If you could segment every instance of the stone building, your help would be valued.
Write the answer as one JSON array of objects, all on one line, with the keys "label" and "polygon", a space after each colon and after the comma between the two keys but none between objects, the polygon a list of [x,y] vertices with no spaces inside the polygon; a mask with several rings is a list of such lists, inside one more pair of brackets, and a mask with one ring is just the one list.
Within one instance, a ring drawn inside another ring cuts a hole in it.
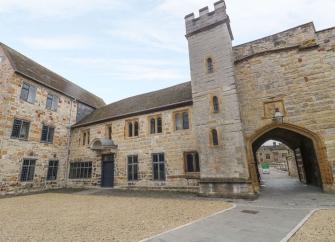
[{"label": "stone building", "polygon": [[[2,132],[0,177],[1,191],[6,192],[29,186],[43,188],[48,185],[45,160],[61,160],[55,186],[89,186],[120,187],[139,189],[171,189],[197,191],[202,195],[236,196],[247,197],[258,193],[260,187],[257,172],[256,152],[263,143],[269,140],[279,140],[293,150],[303,165],[306,176],[306,183],[321,187],[324,192],[331,192],[335,190],[333,169],[335,157],[335,28],[319,31],[315,30],[313,23],[308,23],[258,40],[234,47],[232,45],[233,36],[224,1],[215,2],[215,10],[211,12],[206,8],[201,9],[197,18],[193,13],[186,16],[186,36],[189,46],[191,81],[165,89],[132,97],[104,106],[102,100],[79,88],[62,88],[59,93],[59,113],[44,109],[50,84],[64,79],[44,69],[40,72],[32,71],[33,78],[29,78],[29,73],[20,77],[14,67],[19,65],[24,69],[20,72],[31,71],[30,65],[21,65],[22,61],[10,65],[8,53],[9,48],[2,45],[1,82],[7,89],[1,88],[2,121]],[[19,99],[24,79],[31,81],[36,80],[41,90],[37,92],[37,104],[32,106]],[[33,123],[28,142],[11,138],[16,116]],[[41,123],[51,121],[60,133],[53,144],[40,143]],[[36,174],[29,183],[18,180],[27,166],[21,160],[35,158]],[[79,120],[74,117],[80,103],[90,107],[83,112],[88,115]],[[67,127],[72,124],[69,143]],[[57,87],[51,85],[51,90],[60,91]]]},{"label": "stone building", "polygon": [[286,171],[287,171],[289,176],[294,177],[298,177],[298,171],[294,153],[290,148],[285,145],[281,143],[277,144],[278,143],[274,141],[272,145],[264,145],[259,148],[256,153],[256,157],[258,164],[267,163],[272,167],[273,167],[279,170]]},{"label": "stone building", "polygon": [[0,44],[0,139],[0,193],[13,193],[65,186],[66,166],[68,158],[68,150],[70,139],[70,126],[95,109],[105,105],[103,100],[86,91],[3,44]]}]

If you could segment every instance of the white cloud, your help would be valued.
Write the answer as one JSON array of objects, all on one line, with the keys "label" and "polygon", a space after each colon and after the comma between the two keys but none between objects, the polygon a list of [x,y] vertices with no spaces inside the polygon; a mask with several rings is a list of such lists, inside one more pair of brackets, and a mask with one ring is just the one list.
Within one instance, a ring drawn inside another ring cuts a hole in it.
[{"label": "white cloud", "polygon": [[112,8],[121,3],[121,0],[0,0],[0,12],[11,12],[19,10],[30,14],[35,17],[45,17],[52,16],[63,17],[74,16],[84,14],[92,11]]},{"label": "white cloud", "polygon": [[24,37],[21,41],[28,47],[32,49],[45,50],[64,50],[79,49],[86,48],[92,44],[92,39],[86,37],[80,36],[54,36],[52,37]]},{"label": "white cloud", "polygon": [[95,58],[65,58],[66,62],[72,65],[79,65],[87,70],[94,70],[99,72],[99,75],[107,77],[111,79],[122,81],[136,81],[140,80],[145,81],[151,81],[174,80],[184,81],[184,73],[178,68],[178,64],[176,61],[172,61],[152,59],[129,59]]}]

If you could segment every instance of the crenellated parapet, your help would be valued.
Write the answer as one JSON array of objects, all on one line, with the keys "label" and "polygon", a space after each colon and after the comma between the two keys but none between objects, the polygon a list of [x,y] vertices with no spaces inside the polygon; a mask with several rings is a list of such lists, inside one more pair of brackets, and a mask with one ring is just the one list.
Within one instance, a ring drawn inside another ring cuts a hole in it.
[{"label": "crenellated parapet", "polygon": [[187,38],[193,35],[210,29],[225,23],[227,24],[232,41],[233,39],[233,35],[231,30],[229,17],[226,12],[226,5],[224,0],[214,3],[214,11],[210,12],[208,7],[205,7],[199,10],[199,17],[195,18],[195,14],[193,13],[189,14],[185,16],[186,32],[186,36]]}]

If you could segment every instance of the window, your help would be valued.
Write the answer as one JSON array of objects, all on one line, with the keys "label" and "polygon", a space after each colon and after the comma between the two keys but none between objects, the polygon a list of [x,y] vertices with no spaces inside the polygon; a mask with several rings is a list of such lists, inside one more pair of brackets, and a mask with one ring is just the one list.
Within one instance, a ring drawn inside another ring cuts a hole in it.
[{"label": "window", "polygon": [[188,112],[177,112],[179,113],[175,113],[175,129],[178,130],[189,129],[189,116]]},{"label": "window", "polygon": [[153,134],[158,133],[162,133],[162,118],[160,117],[154,117],[150,118],[150,133]]},{"label": "window", "polygon": [[28,138],[30,123],[30,122],[22,120],[16,119],[14,119],[12,131],[11,136],[11,138],[16,139],[27,140]]},{"label": "window", "polygon": [[70,164],[70,169],[69,178],[72,179],[84,179],[91,178],[92,174],[92,162],[73,162],[71,163]]},{"label": "window", "polygon": [[152,155],[153,161],[153,179],[156,181],[165,181],[165,164],[164,153],[160,153],[158,154],[154,154]]},{"label": "window", "polygon": [[270,154],[266,154],[266,159],[270,159]]},{"label": "window", "polygon": [[88,130],[84,131],[82,133],[82,144],[83,146],[88,145],[89,145],[90,141],[90,131]]},{"label": "window", "polygon": [[212,141],[212,145],[214,146],[218,146],[219,144],[218,137],[218,133],[216,129],[212,129],[211,131]]},{"label": "window", "polygon": [[187,173],[191,173],[200,172],[199,157],[198,153],[196,152],[185,152],[184,154],[185,168],[185,172]]},{"label": "window", "polygon": [[46,104],[46,108],[53,111],[57,111],[58,103],[58,97],[50,94],[48,94]]},{"label": "window", "polygon": [[128,131],[128,137],[135,137],[139,136],[139,124],[137,120],[131,120],[133,121],[128,121],[126,122]]},{"label": "window", "polygon": [[112,125],[108,125],[107,128],[107,138],[111,140],[112,138]]},{"label": "window", "polygon": [[41,143],[48,143],[52,144],[53,142],[54,132],[55,128],[53,127],[48,126],[44,125],[43,125],[42,129],[41,138]]},{"label": "window", "polygon": [[20,96],[21,99],[30,103],[34,103],[36,96],[36,87],[33,86],[29,84],[25,83],[23,83]]},{"label": "window", "polygon": [[130,155],[132,156],[128,156],[128,170],[127,168],[128,174],[128,181],[137,181],[138,179],[138,156],[136,155]]},{"label": "window", "polygon": [[207,58],[207,72],[209,73],[213,73],[214,71],[214,67],[212,58]]},{"label": "window", "polygon": [[217,96],[213,96],[212,100],[213,102],[213,111],[214,113],[218,113],[219,111],[219,101]]},{"label": "window", "polygon": [[57,160],[50,160],[49,162],[47,176],[47,180],[49,181],[58,179],[57,178],[58,167],[59,161]]},{"label": "window", "polygon": [[33,181],[34,177],[35,167],[36,160],[32,159],[24,159],[23,162],[21,174],[20,181],[23,182]]},{"label": "window", "polygon": [[282,153],[282,158],[286,158],[287,156],[287,154],[286,153]]}]

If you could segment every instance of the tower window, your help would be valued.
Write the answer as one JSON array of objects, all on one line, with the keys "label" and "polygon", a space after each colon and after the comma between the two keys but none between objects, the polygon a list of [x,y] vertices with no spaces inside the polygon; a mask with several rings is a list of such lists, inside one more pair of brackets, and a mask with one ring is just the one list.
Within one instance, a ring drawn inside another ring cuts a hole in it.
[{"label": "tower window", "polygon": [[213,73],[214,71],[214,67],[212,58],[207,58],[207,72],[209,73]]},{"label": "tower window", "polygon": [[217,96],[213,96],[213,101],[212,99],[213,103],[213,111],[214,113],[218,113],[219,111],[219,101]]},{"label": "tower window", "polygon": [[218,133],[216,129],[212,129],[211,132],[212,144],[213,146],[217,146],[219,145],[218,138]]}]

